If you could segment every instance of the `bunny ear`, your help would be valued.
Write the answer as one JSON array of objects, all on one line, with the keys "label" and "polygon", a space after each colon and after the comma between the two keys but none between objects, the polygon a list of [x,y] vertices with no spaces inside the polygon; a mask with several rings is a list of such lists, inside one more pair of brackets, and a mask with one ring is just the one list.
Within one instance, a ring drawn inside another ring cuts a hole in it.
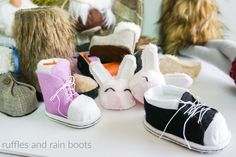
[{"label": "bunny ear", "polygon": [[142,64],[144,70],[149,70],[160,71],[159,68],[159,62],[158,53],[157,46],[153,44],[148,44],[150,45],[147,45],[143,51],[142,56],[142,62],[143,66]]},{"label": "bunny ear", "polygon": [[168,74],[165,74],[164,76],[166,83],[166,84],[170,85],[174,85],[174,86],[186,88],[190,87],[193,83],[193,79],[188,75],[183,73],[172,73]]},{"label": "bunny ear", "polygon": [[128,80],[133,76],[136,69],[137,68],[136,61],[135,57],[132,55],[126,55],[123,59],[119,67],[118,73],[117,76],[118,79],[124,79]]},{"label": "bunny ear", "polygon": [[89,65],[89,67],[90,71],[94,78],[101,87],[106,81],[113,79],[113,78],[110,74],[99,61],[93,61],[95,62],[91,62]]}]

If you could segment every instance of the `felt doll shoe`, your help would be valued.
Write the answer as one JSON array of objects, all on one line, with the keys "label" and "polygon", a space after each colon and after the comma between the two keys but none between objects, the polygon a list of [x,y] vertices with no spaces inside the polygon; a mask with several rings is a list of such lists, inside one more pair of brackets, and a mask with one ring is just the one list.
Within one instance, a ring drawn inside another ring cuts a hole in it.
[{"label": "felt doll shoe", "polygon": [[78,128],[84,128],[89,127],[93,125],[97,122],[100,117],[101,113],[94,100],[89,97],[84,95],[80,95],[75,92],[75,84],[74,77],[71,76],[70,63],[68,60],[64,59],[56,58],[46,60],[42,60],[38,63],[36,72],[38,77],[39,82],[42,92],[46,109],[46,115],[52,119],[58,122],[71,127]]},{"label": "felt doll shoe", "polygon": [[77,74],[72,75],[74,76],[75,80],[75,91],[80,94],[83,94],[90,97],[94,99],[98,96],[98,91],[99,87],[98,85],[92,78],[85,76]]},{"label": "felt doll shoe", "polygon": [[36,91],[34,87],[27,84],[16,81],[11,74],[12,73],[0,73],[0,88],[1,86],[0,95],[0,112],[4,113],[7,115],[14,117],[19,117],[27,115],[31,113],[37,109],[38,105],[38,103],[36,97]]},{"label": "felt doll shoe", "polygon": [[158,57],[157,46],[153,44],[148,44],[145,48],[142,53],[142,69],[134,75],[130,81],[129,86],[131,90],[133,95],[137,100],[143,104],[144,102],[143,97],[145,92],[150,88],[157,86],[161,86],[167,84],[169,84],[181,87],[189,87],[192,83],[193,81],[191,77],[183,73],[176,73],[163,75],[160,70],[159,67],[159,61]]},{"label": "felt doll shoe", "polygon": [[[77,58],[77,66],[79,70],[83,75],[88,76],[92,78],[93,78],[92,74],[90,72],[89,68],[89,64],[94,61],[100,61],[100,59],[99,58],[94,56],[90,57],[85,53],[79,53],[79,56]],[[116,76],[117,75],[120,63],[116,62],[112,62],[110,63],[104,63],[103,65],[109,72],[112,76]]]},{"label": "felt doll shoe", "polygon": [[135,45],[138,40],[140,36],[141,31],[139,26],[133,23],[128,23],[124,22],[118,24],[114,31],[114,33],[107,36],[95,36],[91,39],[90,50],[90,55],[99,57],[102,63],[115,62],[121,62],[123,58],[126,54],[132,54],[134,53]]},{"label": "felt doll shoe", "polygon": [[221,113],[220,113],[215,109],[206,106],[196,98],[186,89],[166,85],[168,86],[156,87],[152,88],[147,91],[144,96],[145,102],[145,110],[146,114],[144,122],[146,129],[155,135],[159,137],[196,151],[204,153],[209,153],[221,150],[227,146],[231,138],[231,135],[229,131],[225,120]]},{"label": "felt doll shoe", "polygon": [[178,58],[172,55],[162,55],[160,59],[160,69],[163,74],[174,73],[184,73],[190,76],[194,79],[199,75],[201,68],[201,63],[200,63],[196,61],[191,61],[178,59]]},{"label": "felt doll shoe", "polygon": [[89,57],[86,53],[83,52],[79,53],[79,54],[77,58],[77,65],[78,69],[81,73],[82,74],[86,76],[88,76],[92,78],[93,78],[92,74],[90,73],[89,66],[90,62],[94,61],[92,60],[93,59]]},{"label": "felt doll shoe", "polygon": [[113,77],[111,75],[104,67],[99,61],[91,62],[90,65],[90,71],[95,79],[98,83],[100,87],[99,94],[100,103],[104,108],[112,110],[123,110],[128,109],[136,105],[135,99],[134,99],[130,89],[129,88],[129,81],[133,75],[136,68],[136,64],[135,57],[131,55],[126,55],[122,61],[117,76]]}]

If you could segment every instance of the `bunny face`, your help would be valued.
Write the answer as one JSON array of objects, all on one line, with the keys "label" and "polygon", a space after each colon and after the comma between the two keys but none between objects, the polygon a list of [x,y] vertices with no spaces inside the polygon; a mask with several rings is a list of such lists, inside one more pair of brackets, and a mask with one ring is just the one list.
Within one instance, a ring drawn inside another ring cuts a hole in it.
[{"label": "bunny face", "polygon": [[112,80],[105,84],[104,85],[101,89],[100,87],[100,101],[104,108],[109,109],[119,110],[126,109],[130,108],[136,104],[135,100],[132,94],[131,95],[131,90],[129,89],[128,82],[127,80],[119,79],[115,79],[117,80]]},{"label": "bunny face", "polygon": [[139,72],[135,74],[130,82],[129,86],[131,90],[133,95],[139,102],[144,103],[143,97],[145,92],[150,88],[156,86],[160,86],[160,87],[165,84],[164,76],[162,74],[159,69],[159,63],[157,49],[156,45],[150,44],[146,46],[142,54],[142,61],[143,67]]},{"label": "bunny face", "polygon": [[105,69],[101,63],[97,61],[95,62],[90,63],[90,71],[93,76],[100,86],[99,94],[100,102],[103,107],[107,109],[116,110],[121,110],[128,109],[132,107],[136,104],[135,100],[131,93],[131,91],[129,87],[129,82],[132,77],[133,77],[135,69],[136,69],[136,61],[134,56],[130,55],[126,55],[121,63],[118,71],[118,75],[116,77],[112,77],[109,72]]}]

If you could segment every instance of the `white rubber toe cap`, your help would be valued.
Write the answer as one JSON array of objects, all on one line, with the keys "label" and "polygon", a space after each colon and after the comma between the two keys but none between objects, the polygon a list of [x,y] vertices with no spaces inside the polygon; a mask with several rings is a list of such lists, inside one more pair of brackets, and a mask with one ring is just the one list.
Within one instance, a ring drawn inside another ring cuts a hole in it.
[{"label": "white rubber toe cap", "polygon": [[219,148],[223,148],[228,145],[229,141],[230,141],[231,135],[230,131],[229,131],[225,120],[221,113],[217,113],[214,118],[213,120],[208,127],[205,133],[204,138],[204,145],[209,146],[218,146]]},{"label": "white rubber toe cap", "polygon": [[101,112],[97,105],[93,99],[87,96],[83,95],[79,95],[70,105],[69,109],[68,110],[68,119],[79,122],[80,123],[85,123],[85,125],[88,123],[92,123],[98,120],[101,114]]}]

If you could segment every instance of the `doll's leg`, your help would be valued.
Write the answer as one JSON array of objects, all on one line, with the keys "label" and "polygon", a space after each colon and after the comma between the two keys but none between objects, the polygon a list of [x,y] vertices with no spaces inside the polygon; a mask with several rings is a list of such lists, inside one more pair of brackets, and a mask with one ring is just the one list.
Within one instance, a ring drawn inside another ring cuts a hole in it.
[{"label": "doll's leg", "polygon": [[180,50],[180,53],[183,55],[190,56],[194,56],[206,61],[214,65],[224,72],[228,74],[230,70],[231,66],[231,62],[228,58],[216,49],[207,47],[205,46],[201,46],[196,45]]},{"label": "doll's leg", "polygon": [[236,42],[229,40],[219,39],[221,40],[213,40],[209,41],[206,45],[208,47],[217,49],[223,54],[232,62],[235,60],[236,56]]}]

